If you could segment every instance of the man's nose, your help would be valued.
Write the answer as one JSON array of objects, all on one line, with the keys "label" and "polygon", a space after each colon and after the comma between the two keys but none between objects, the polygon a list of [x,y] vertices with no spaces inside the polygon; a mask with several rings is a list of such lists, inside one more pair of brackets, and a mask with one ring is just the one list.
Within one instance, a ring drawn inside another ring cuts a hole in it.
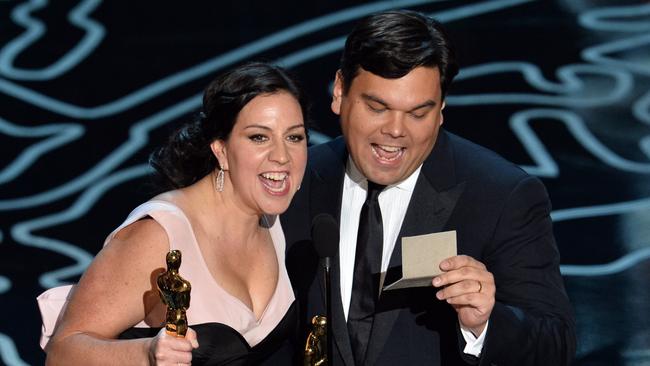
[{"label": "man's nose", "polygon": [[404,136],[404,131],[405,113],[398,111],[392,111],[389,118],[382,127],[382,133],[390,135],[392,137],[396,138]]}]

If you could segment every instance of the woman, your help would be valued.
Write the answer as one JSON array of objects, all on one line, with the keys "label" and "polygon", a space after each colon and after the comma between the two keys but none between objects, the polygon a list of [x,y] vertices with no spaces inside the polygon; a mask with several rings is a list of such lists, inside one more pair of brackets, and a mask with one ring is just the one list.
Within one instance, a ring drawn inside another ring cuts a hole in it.
[{"label": "woman", "polygon": [[[277,215],[286,210],[302,179],[306,163],[307,146],[303,98],[296,85],[280,68],[253,62],[225,73],[210,84],[204,93],[202,114],[199,120],[179,130],[167,145],[152,155],[151,162],[162,180],[174,189],[155,197],[134,210],[123,224],[108,237],[106,244],[82,277],[47,348],[47,364],[118,364],[195,365],[199,364],[258,363],[270,355],[294,330],[293,293],[284,265],[284,239]],[[167,335],[163,326],[166,308],[160,299],[155,278],[166,269],[166,255],[172,248],[183,252],[179,274],[192,284],[191,301],[187,314],[189,329],[185,339]]]}]

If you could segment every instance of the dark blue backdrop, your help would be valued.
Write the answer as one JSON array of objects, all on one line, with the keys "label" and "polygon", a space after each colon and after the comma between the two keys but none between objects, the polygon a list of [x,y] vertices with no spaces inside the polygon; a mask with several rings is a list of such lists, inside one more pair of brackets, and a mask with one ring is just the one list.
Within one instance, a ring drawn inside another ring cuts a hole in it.
[{"label": "dark blue backdrop", "polygon": [[38,346],[40,323],[35,297],[46,288],[77,280],[110,231],[122,221],[131,209],[148,197],[146,156],[177,124],[190,118],[199,106],[201,89],[222,69],[253,58],[275,61],[291,69],[302,79],[313,102],[313,144],[339,134],[338,121],[329,110],[329,91],[345,36],[357,19],[375,11],[393,8],[408,8],[431,14],[446,24],[459,50],[462,70],[447,100],[445,128],[493,149],[544,180],[554,204],[553,216],[566,284],[578,321],[577,365],[650,365],[650,305],[648,287],[650,271],[650,4],[646,1],[533,1],[529,0],[443,1],[403,0],[376,2],[319,0],[307,1],[168,2],[150,1],[104,3],[99,0],[63,2],[0,0],[0,301],[0,362],[8,365],[43,364],[44,355]]}]

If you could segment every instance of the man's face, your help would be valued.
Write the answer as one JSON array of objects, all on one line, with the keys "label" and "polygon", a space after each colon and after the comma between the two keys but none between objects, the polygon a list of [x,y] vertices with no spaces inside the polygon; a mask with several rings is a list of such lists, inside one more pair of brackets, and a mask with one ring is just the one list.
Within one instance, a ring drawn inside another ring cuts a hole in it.
[{"label": "man's face", "polygon": [[347,94],[343,94],[343,81],[337,72],[333,93],[332,111],[340,116],[342,131],[350,154],[355,164],[368,180],[379,184],[388,185],[400,182],[412,174],[431,152],[443,120],[441,112],[443,107],[438,68],[418,67],[399,79],[386,79],[361,69],[357,76],[353,79]]}]

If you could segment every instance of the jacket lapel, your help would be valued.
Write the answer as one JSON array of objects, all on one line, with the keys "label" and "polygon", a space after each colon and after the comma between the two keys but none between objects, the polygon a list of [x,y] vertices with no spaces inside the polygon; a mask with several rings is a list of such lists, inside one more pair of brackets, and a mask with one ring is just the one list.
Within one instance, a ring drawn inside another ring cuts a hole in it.
[{"label": "jacket lapel", "polygon": [[[318,154],[314,154],[311,186],[310,191],[310,214],[311,218],[321,213],[327,213],[331,215],[340,223],[340,213],[344,175],[348,155],[345,149],[344,140],[340,137],[327,144]],[[331,261],[331,292],[332,319],[327,320],[332,322],[333,339],[341,356],[347,366],[354,366],[354,361],[340,294],[340,272],[338,250],[337,254]],[[322,280],[324,271],[319,268],[319,285],[323,303],[325,309],[325,286]]]},{"label": "jacket lapel", "polygon": [[[451,151],[445,133],[441,129],[441,134],[432,153],[424,163],[411,198],[404,220],[389,263],[386,278],[400,278],[402,257],[401,238],[411,236],[443,231],[457,201],[464,190],[465,184],[456,182]],[[365,364],[372,365],[376,363],[377,358],[385,346],[389,335],[397,319],[403,308],[402,306],[393,307],[381,306],[386,305],[386,301],[382,301],[382,297],[386,298],[395,295],[387,292],[380,297],[371,332]]]}]

